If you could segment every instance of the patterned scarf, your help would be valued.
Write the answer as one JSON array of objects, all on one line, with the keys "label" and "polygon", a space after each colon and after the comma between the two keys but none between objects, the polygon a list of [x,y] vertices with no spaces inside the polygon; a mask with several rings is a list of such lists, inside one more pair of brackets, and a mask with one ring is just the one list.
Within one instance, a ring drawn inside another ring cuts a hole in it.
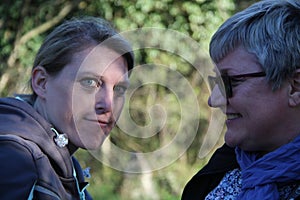
[{"label": "patterned scarf", "polygon": [[237,199],[248,200],[258,199],[271,200],[279,200],[279,194],[276,183],[286,183],[295,181],[300,180],[300,135],[295,140],[259,158],[257,154],[243,151],[239,148],[236,149],[237,160],[241,168],[242,174],[242,190],[240,194]]}]

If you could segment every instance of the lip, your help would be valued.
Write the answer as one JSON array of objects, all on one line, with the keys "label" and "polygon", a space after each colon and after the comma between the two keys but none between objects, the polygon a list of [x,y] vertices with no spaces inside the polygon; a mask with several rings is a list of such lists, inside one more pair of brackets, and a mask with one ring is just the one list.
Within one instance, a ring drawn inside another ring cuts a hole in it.
[{"label": "lip", "polygon": [[227,119],[227,121],[231,121],[239,119],[243,116],[242,115],[238,113],[226,113]]},{"label": "lip", "polygon": [[109,124],[111,122],[108,120],[97,120],[98,123],[103,124]]},{"label": "lip", "polygon": [[97,122],[99,123],[102,129],[109,126],[110,124],[110,122],[106,121],[102,121],[98,120]]},{"label": "lip", "polygon": [[112,120],[100,119],[91,119],[93,120],[88,120],[94,123],[98,123],[96,124],[100,125],[101,129],[105,132],[107,131],[105,130],[111,127],[112,127],[113,122]]},{"label": "lip", "polygon": [[106,135],[108,135],[111,129],[113,122],[113,120],[108,120],[100,119],[96,121],[99,123],[99,124],[101,128]]}]

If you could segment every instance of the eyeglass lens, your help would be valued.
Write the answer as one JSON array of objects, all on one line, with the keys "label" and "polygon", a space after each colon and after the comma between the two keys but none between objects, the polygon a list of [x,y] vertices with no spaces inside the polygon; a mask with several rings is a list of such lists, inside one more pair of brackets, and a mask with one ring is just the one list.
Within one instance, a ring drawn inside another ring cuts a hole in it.
[{"label": "eyeglass lens", "polygon": [[217,84],[223,96],[227,98],[227,99],[232,97],[233,96],[232,87],[232,79],[237,78],[244,78],[248,77],[249,78],[258,77],[262,77],[266,76],[265,72],[254,72],[256,73],[241,74],[239,75],[229,76],[225,74],[220,76],[214,77],[210,76],[209,75],[208,80],[212,91]]}]

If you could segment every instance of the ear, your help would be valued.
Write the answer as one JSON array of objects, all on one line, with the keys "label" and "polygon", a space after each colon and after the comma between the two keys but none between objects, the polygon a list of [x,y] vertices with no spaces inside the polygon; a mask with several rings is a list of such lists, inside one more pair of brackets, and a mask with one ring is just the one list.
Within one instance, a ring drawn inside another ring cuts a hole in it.
[{"label": "ear", "polygon": [[38,66],[33,69],[32,74],[31,83],[33,91],[39,96],[39,97],[44,98],[46,93],[46,84],[48,80],[49,76],[45,69],[46,68],[40,67],[42,66]]},{"label": "ear", "polygon": [[298,106],[300,105],[300,69],[297,69],[294,74],[292,78],[290,79],[289,92],[289,105],[293,107]]}]

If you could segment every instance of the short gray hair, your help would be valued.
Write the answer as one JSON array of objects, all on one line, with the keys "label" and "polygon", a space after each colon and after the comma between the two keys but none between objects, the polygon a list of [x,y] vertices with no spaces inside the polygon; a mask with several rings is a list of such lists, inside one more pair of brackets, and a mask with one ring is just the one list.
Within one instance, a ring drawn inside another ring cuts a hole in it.
[{"label": "short gray hair", "polygon": [[214,63],[217,63],[229,53],[239,46],[244,47],[248,52],[256,55],[262,67],[266,73],[268,81],[273,82],[273,89],[279,88],[283,81],[292,76],[296,69],[300,67],[300,2],[297,0],[264,0],[256,3],[242,11],[235,14],[222,24],[215,34],[213,36],[210,43],[210,55]]}]

